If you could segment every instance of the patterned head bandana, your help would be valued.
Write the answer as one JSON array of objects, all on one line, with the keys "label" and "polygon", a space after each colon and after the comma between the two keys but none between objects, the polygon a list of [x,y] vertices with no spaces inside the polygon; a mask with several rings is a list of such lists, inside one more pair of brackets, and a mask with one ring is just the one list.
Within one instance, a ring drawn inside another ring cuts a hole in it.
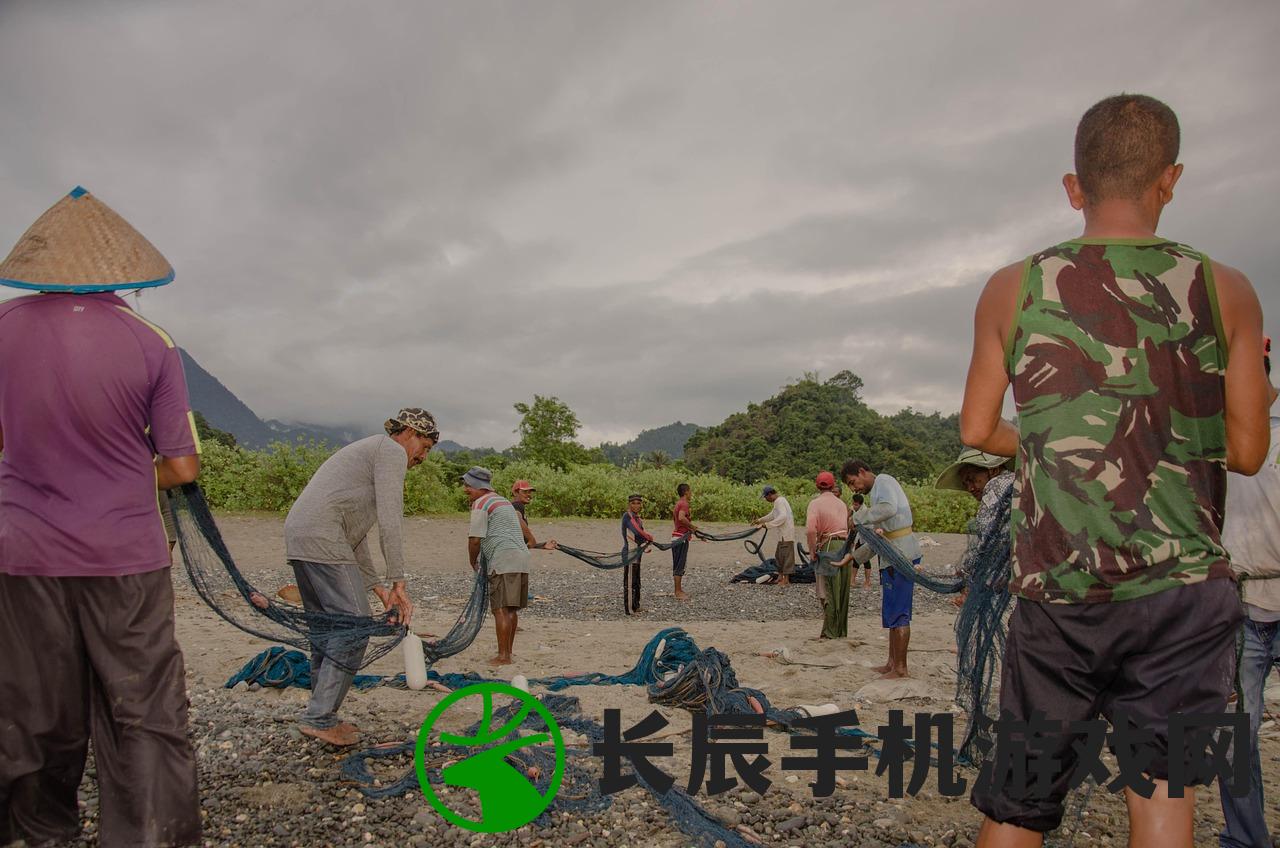
[{"label": "patterned head bandana", "polygon": [[393,430],[399,429],[398,425],[409,427],[424,436],[438,442],[440,435],[433,417],[429,412],[421,408],[403,408],[394,417],[387,420],[383,426],[389,435]]}]

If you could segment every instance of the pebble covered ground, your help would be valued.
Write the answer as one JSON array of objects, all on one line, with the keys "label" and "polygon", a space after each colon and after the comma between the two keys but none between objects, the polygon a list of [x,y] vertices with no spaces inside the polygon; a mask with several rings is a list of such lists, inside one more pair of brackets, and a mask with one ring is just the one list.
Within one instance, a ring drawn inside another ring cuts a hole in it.
[{"label": "pebble covered ground", "polygon": [[[722,556],[699,563],[695,558],[700,546],[695,546],[684,585],[692,597],[688,602],[674,599],[670,554],[661,552],[645,555],[641,565],[642,582],[641,601],[644,617],[662,621],[781,620],[812,619],[820,630],[820,609],[813,584],[796,584],[786,587],[729,582],[732,577],[759,560],[743,551],[734,561]],[[564,555],[547,553],[542,558],[557,556],[572,566],[537,569],[530,574],[529,587],[534,600],[522,615],[589,621],[611,621],[624,619],[621,596],[623,569],[604,570],[577,563]],[[409,586],[413,596],[429,604],[450,607],[462,605],[470,588],[470,573],[409,575]],[[850,617],[879,615],[881,601],[877,572],[871,571],[869,587],[863,588],[867,573],[865,568],[851,590]],[[919,613],[952,609],[952,597],[916,589],[913,608]],[[250,578],[267,586],[278,579],[278,572],[250,573]],[[727,547],[735,543],[713,543]]]},{"label": "pebble covered ground", "polygon": [[[724,848],[682,834],[652,795],[638,787],[616,794],[610,807],[590,815],[553,811],[514,833],[481,836],[445,823],[418,793],[376,801],[365,797],[339,771],[345,755],[300,735],[294,721],[307,694],[300,690],[221,688],[226,676],[265,644],[236,634],[236,641],[218,642],[230,628],[201,605],[178,569],[174,571],[192,707],[190,733],[198,758],[206,846],[555,846],[632,846]],[[767,846],[938,846],[970,848],[978,820],[966,798],[940,798],[933,777],[916,799],[889,799],[884,776],[847,773],[831,798],[813,799],[805,776],[777,769],[786,736],[770,731],[773,787],[762,797],[740,786],[718,797],[697,796],[710,813]],[[742,647],[742,633],[769,631],[802,652],[819,625],[812,584],[787,588],[727,583],[731,576],[757,560],[735,543],[710,543],[693,547],[686,584],[694,599],[680,603],[671,596],[670,556],[655,552],[644,559],[644,607],[628,652],[602,664],[601,671],[622,671],[632,664],[644,633],[672,623],[738,635],[738,641],[711,642],[729,651],[745,685],[806,690],[810,680],[833,700],[850,704],[854,679],[846,668],[839,689],[821,686],[827,672],[793,667],[775,673],[756,658],[753,672],[744,672],[751,651],[769,647],[774,636],[755,636],[750,649]],[[543,640],[579,621],[615,622],[621,618],[621,572],[595,570],[559,554],[539,554],[529,583],[535,599],[528,611],[530,640]],[[440,560],[410,574],[411,595],[424,607],[447,612],[459,609],[470,586],[470,571],[458,561],[465,525],[453,518],[408,522]],[[248,577],[262,587],[275,587],[289,577],[279,549],[279,517],[218,519]],[[343,711],[370,743],[409,740],[418,732],[404,703],[427,694],[376,690],[349,697]],[[1128,829],[1122,797],[1095,790],[1087,811],[1049,844],[1078,845],[1124,845]],[[915,600],[922,646],[932,637],[937,653],[920,653],[920,663],[943,657],[951,613],[950,598],[917,589]],[[97,791],[91,762],[81,789],[84,834],[75,845],[96,845]],[[861,589],[861,577],[852,591],[851,618],[878,628],[879,588]],[[1214,845],[1221,819],[1215,796],[1197,804],[1196,845]],[[598,721],[605,689],[637,710],[645,709],[643,690],[620,687],[585,687],[567,692],[597,699],[590,712]],[[579,521],[537,528],[605,546],[615,530]],[[941,574],[963,546],[941,536],[942,547],[926,549],[926,567]],[[374,771],[386,780],[397,780],[411,765],[407,756],[378,764]],[[688,745],[677,744],[671,771],[681,781],[687,776]],[[939,708],[940,702],[907,698],[890,705],[906,710]],[[1274,725],[1263,756],[1280,763]],[[688,727],[688,719],[663,710],[675,728]],[[459,794],[451,804],[464,813],[471,802]],[[1280,807],[1270,798],[1269,814],[1280,825]],[[469,656],[449,669],[480,667]],[[598,760],[585,758],[584,767],[598,770]],[[617,624],[591,627],[598,635]]]},{"label": "pebble covered ground", "polygon": [[[294,725],[298,700],[275,692],[248,693],[244,690],[202,689],[192,696],[191,733],[199,759],[205,846],[414,846],[588,846],[594,848],[693,845],[689,838],[674,829],[666,812],[648,792],[636,787],[617,794],[608,810],[589,814],[550,812],[534,823],[509,834],[480,836],[448,824],[429,808],[419,793],[381,800],[368,799],[343,779],[338,766],[344,755],[301,736]],[[887,799],[882,781],[865,776],[853,783],[846,779],[831,798],[814,800],[804,786],[779,781],[762,797],[741,786],[710,799],[698,799],[730,828],[746,828],[766,846],[822,845],[878,848],[910,842],[925,846],[969,847],[974,834],[967,827],[957,832],[956,819],[968,817],[968,798],[946,799],[927,789],[923,795],[927,805]],[[1074,845],[1122,845],[1125,841],[1124,809],[1119,797],[1095,791]],[[411,737],[417,728],[388,722],[358,700],[349,707],[350,718],[382,737]],[[78,845],[96,845],[97,785],[87,778],[81,789],[84,834]],[[1208,816],[1200,815],[1196,845],[1216,844],[1216,831]],[[409,758],[379,766],[377,772],[393,780],[409,767]],[[452,798],[449,804],[463,814],[476,815],[474,805]],[[1072,837],[1063,832],[1053,844],[1069,845]],[[945,810],[961,805],[950,817]]]}]

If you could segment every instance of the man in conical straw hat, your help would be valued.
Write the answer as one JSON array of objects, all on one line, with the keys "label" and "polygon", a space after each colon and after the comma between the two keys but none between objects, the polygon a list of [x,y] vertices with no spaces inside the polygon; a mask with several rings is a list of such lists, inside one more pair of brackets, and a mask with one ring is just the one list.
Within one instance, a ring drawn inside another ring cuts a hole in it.
[{"label": "man in conical straw hat", "polygon": [[77,796],[90,736],[94,743],[100,799],[99,836],[102,845],[197,845],[201,836],[195,760],[189,741],[183,658],[175,638],[170,558],[156,493],[196,479],[199,448],[178,349],[166,332],[133,312],[115,292],[164,285],[175,275],[165,258],[120,216],[80,187],[42,214],[0,265],[0,284],[40,293],[0,303],[0,647],[0,703],[0,845],[22,839],[31,844],[75,839],[79,830]]}]

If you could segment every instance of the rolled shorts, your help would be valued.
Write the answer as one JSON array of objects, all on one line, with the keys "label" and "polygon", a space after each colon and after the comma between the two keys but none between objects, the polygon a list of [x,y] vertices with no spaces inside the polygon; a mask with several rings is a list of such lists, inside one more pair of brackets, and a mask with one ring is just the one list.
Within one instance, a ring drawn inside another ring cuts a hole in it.
[{"label": "rolled shorts", "polygon": [[[912,617],[914,583],[907,577],[899,573],[891,567],[880,568],[879,576],[882,592],[882,626],[887,629],[909,626]],[[917,566],[921,563],[921,557],[912,561]]]},{"label": "rolled shorts", "polygon": [[489,594],[491,610],[495,612],[503,608],[513,608],[522,609],[528,606],[528,572],[514,572],[500,574],[490,574],[488,578]]},{"label": "rolled shorts", "polygon": [[780,541],[775,550],[775,560],[780,574],[785,575],[790,575],[794,572],[795,564],[795,542],[784,542]]}]

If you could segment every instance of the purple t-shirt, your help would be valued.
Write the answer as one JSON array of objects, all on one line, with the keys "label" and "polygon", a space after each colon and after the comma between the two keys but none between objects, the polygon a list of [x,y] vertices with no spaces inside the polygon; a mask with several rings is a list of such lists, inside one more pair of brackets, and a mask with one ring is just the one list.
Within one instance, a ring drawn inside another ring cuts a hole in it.
[{"label": "purple t-shirt", "polygon": [[139,316],[113,293],[45,293],[0,303],[0,432],[4,448],[0,460],[0,573],[61,577],[116,576],[146,572],[169,566],[169,555],[157,497],[154,456],[189,456],[199,451],[178,349],[164,331]]}]

